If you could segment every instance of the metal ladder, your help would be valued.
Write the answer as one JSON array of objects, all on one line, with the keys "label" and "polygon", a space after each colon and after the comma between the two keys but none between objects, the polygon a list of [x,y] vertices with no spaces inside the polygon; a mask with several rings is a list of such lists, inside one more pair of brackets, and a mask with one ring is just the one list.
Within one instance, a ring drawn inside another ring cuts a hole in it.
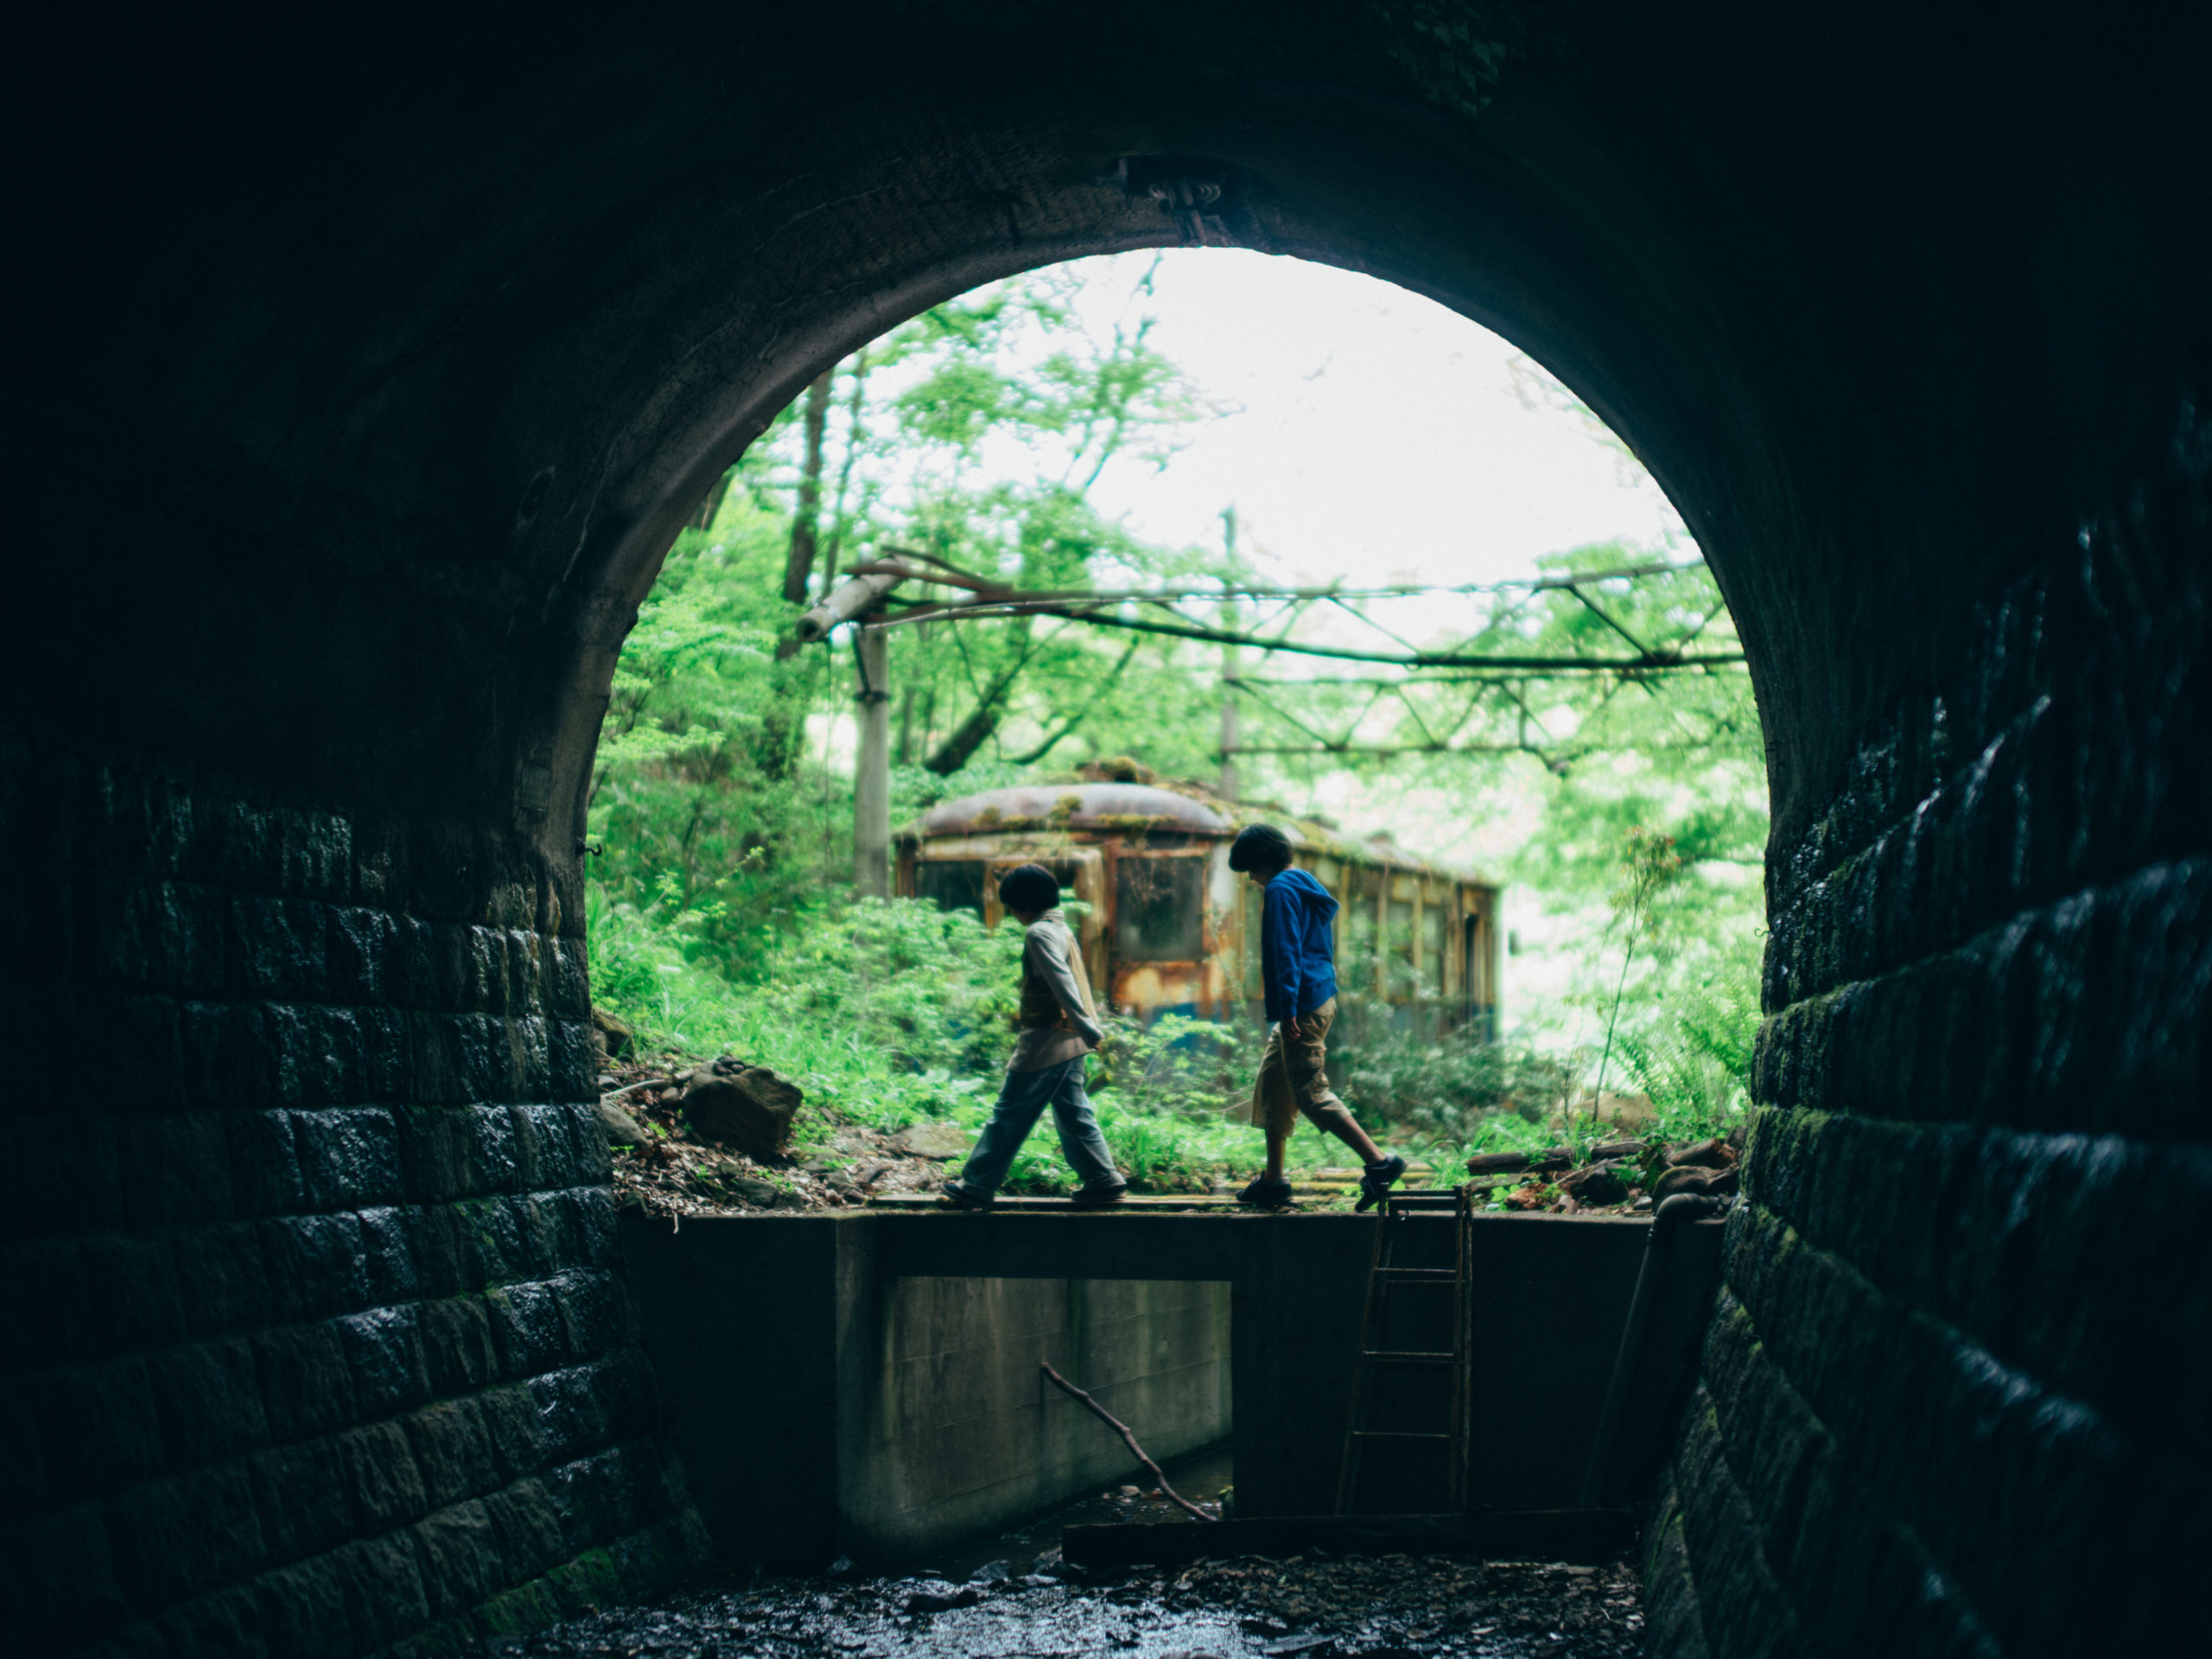
[{"label": "metal ladder", "polygon": [[[1455,1514],[1466,1507],[1471,1378],[1468,1359],[1470,1322],[1469,1297],[1473,1203],[1466,1187],[1446,1192],[1394,1193],[1384,1200],[1378,1213],[1335,1512],[1353,1515],[1369,1448],[1381,1444],[1433,1446],[1447,1458],[1447,1510]],[[1379,1376],[1404,1370],[1450,1367],[1449,1422],[1437,1430],[1376,1429],[1367,1427],[1375,1411],[1375,1384]],[[1392,1294],[1410,1289],[1451,1294],[1449,1349],[1395,1350],[1382,1346],[1389,1333]],[[1400,1267],[1395,1259],[1412,1216],[1449,1211],[1453,1231],[1451,1268]]]}]

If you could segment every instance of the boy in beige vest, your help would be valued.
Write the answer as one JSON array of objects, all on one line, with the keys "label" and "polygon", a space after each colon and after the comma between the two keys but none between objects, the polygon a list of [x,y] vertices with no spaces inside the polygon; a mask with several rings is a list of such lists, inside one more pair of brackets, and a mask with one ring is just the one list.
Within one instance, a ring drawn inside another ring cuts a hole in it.
[{"label": "boy in beige vest", "polygon": [[1041,866],[1029,863],[1007,873],[999,885],[1001,904],[1025,929],[1018,1020],[1020,1031],[995,1112],[957,1179],[945,1183],[942,1197],[955,1208],[987,1209],[1020,1146],[1048,1103],[1052,1108],[1062,1152],[1081,1183],[1072,1202],[1084,1208],[1115,1204],[1128,1190],[1107,1149],[1084,1088],[1084,1058],[1103,1038],[1079,946],[1058,911],[1059,890],[1056,878]]}]

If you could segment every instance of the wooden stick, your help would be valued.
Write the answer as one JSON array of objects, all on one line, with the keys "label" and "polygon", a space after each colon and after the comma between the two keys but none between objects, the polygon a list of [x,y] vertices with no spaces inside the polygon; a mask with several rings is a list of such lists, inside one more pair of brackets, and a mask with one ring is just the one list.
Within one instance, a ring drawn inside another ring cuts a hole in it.
[{"label": "wooden stick", "polygon": [[1074,1398],[1120,1434],[1133,1453],[1156,1480],[1159,1489],[1165,1496],[1201,1521],[1216,1522],[1219,1518],[1176,1493],[1160,1468],[1139,1444],[1129,1428],[1106,1411],[1090,1394],[1067,1382],[1047,1362],[1039,1360],[1044,1376],[1062,1390]]}]

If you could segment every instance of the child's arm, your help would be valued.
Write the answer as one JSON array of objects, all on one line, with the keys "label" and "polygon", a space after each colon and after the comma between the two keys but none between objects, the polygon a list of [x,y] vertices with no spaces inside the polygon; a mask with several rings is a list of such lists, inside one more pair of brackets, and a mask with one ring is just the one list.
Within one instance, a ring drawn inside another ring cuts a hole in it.
[{"label": "child's arm", "polygon": [[1096,1048],[1103,1039],[1104,1033],[1084,1004],[1080,989],[1063,948],[1042,933],[1031,933],[1025,946],[1031,971],[1041,978],[1087,1043]]},{"label": "child's arm", "polygon": [[1287,1035],[1295,1038],[1299,1003],[1303,987],[1301,963],[1304,932],[1304,909],[1286,889],[1270,884],[1264,893],[1265,925],[1268,947],[1262,963],[1267,1017],[1287,1027]]}]

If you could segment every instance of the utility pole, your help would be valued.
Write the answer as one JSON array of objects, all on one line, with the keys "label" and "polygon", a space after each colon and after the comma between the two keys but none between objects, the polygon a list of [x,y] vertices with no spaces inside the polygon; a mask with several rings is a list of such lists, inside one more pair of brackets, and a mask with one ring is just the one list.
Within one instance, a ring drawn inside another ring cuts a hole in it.
[{"label": "utility pole", "polygon": [[[1236,800],[1239,783],[1236,759],[1238,734],[1238,712],[1234,682],[1240,673],[1240,654],[1236,646],[1226,643],[1223,648],[1223,684],[1221,690],[1218,793],[1224,800]],[[1225,549],[1233,571],[1236,550],[1237,514],[1233,504],[1223,511]],[[1233,601],[1224,605],[1224,632],[1234,632],[1238,623],[1237,608]]]},{"label": "utility pole", "polygon": [[881,572],[849,578],[795,623],[792,636],[802,644],[820,642],[841,624],[855,623],[855,645],[859,671],[858,740],[855,785],[855,885],[861,896],[890,897],[889,744],[890,722],[887,633],[880,617],[883,598],[905,575]]},{"label": "utility pole", "polygon": [[855,639],[860,669],[858,753],[855,786],[855,884],[860,896],[890,897],[889,694],[887,681],[887,639],[884,627],[863,620]]}]

